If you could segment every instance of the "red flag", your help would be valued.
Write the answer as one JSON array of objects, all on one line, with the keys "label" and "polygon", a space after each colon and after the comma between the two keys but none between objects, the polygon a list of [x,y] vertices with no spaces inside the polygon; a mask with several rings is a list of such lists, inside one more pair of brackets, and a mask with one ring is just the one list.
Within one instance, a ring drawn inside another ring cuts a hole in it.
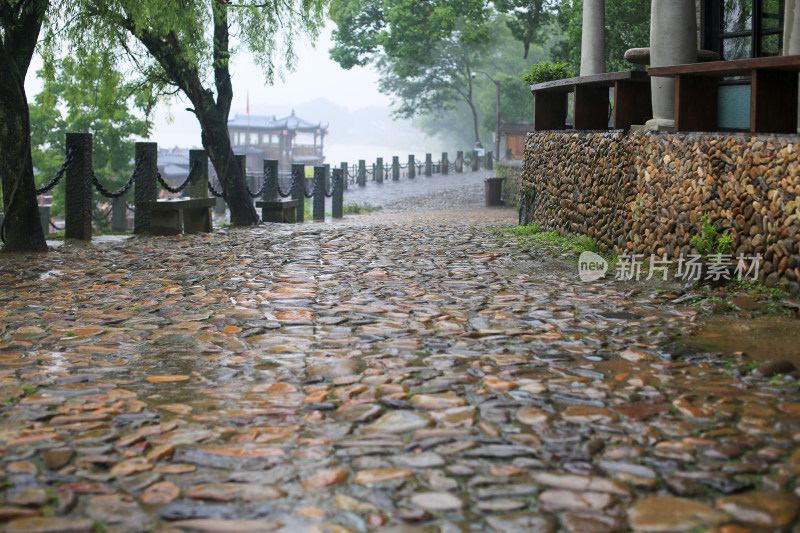
[{"label": "red flag", "polygon": [[248,116],[250,111],[249,108],[249,89],[247,92],[246,113]]}]

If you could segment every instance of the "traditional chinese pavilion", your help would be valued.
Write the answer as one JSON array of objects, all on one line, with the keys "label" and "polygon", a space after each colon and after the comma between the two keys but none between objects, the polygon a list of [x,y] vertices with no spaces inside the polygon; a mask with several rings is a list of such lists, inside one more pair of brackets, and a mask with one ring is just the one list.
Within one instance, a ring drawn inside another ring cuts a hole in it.
[{"label": "traditional chinese pavilion", "polygon": [[315,124],[296,116],[293,109],[291,115],[281,118],[258,115],[237,114],[228,124],[230,137],[235,153],[246,155],[247,171],[260,172],[263,167],[263,159],[275,159],[279,161],[279,167],[283,170],[289,170],[292,163],[300,163],[308,165],[319,165],[324,161],[323,148],[328,125],[323,125],[319,122]]}]

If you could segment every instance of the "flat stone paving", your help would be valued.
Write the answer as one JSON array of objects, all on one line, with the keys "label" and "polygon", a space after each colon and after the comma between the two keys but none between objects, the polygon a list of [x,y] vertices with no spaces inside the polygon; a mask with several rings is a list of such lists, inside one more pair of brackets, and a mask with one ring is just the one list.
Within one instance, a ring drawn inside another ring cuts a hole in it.
[{"label": "flat stone paving", "polygon": [[61,533],[99,531],[217,532],[514,532],[715,531],[719,533],[797,531],[800,424],[800,396],[794,374],[742,371],[743,357],[705,354],[673,340],[698,317],[677,295],[613,281],[578,282],[574,263],[553,257],[547,248],[529,250],[495,228],[514,225],[515,210],[482,208],[482,183],[386,206],[383,211],[324,224],[272,225],[193,236],[148,238],[61,247],[44,256],[1,258],[0,272],[0,531]]}]

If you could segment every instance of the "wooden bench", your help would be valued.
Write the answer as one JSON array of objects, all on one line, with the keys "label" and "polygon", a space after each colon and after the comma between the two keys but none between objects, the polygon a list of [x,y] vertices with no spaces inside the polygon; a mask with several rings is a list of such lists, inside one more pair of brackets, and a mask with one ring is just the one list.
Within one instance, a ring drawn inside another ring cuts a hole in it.
[{"label": "wooden bench", "polygon": [[797,133],[798,85],[798,72],[800,68],[800,56],[795,55],[667,66],[648,68],[648,74],[658,77],[675,77],[675,131],[716,131],[718,127],[718,78],[736,76],[748,76],[751,80],[750,111],[750,133]]},{"label": "wooden bench", "polygon": [[297,209],[300,203],[300,200],[288,200],[284,201],[256,201],[256,207],[262,208],[262,222],[289,223],[295,223],[297,220]]},{"label": "wooden bench", "polygon": [[148,210],[150,214],[150,235],[176,235],[182,233],[193,234],[191,233],[212,232],[212,220],[211,209],[216,203],[216,198],[198,198],[192,199],[181,198],[167,200],[136,202],[136,208]]},{"label": "wooden bench", "polygon": [[574,129],[583,130],[607,130],[609,118],[609,88],[614,87],[613,129],[627,130],[633,124],[644,124],[652,115],[650,80],[646,72],[640,71],[624,71],[571,78],[540,83],[529,87],[535,99],[534,118],[534,129],[540,131],[566,128],[567,97],[569,93],[574,93],[573,111]]}]

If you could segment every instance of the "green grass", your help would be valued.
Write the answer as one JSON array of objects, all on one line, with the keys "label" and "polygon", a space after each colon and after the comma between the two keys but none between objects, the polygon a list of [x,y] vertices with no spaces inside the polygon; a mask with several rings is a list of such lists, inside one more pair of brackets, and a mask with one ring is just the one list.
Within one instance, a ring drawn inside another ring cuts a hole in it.
[{"label": "green grass", "polygon": [[343,205],[343,214],[347,215],[356,214],[360,214],[378,211],[381,210],[381,206],[376,206],[372,205],[367,202],[361,204],[354,202]]},{"label": "green grass", "polygon": [[596,242],[587,236],[562,235],[557,231],[544,232],[539,224],[534,223],[529,225],[498,229],[497,231],[502,234],[511,235],[519,239],[520,243],[529,247],[542,246],[552,250],[553,254],[565,255],[578,254],[588,251],[600,254],[599,248]]}]

